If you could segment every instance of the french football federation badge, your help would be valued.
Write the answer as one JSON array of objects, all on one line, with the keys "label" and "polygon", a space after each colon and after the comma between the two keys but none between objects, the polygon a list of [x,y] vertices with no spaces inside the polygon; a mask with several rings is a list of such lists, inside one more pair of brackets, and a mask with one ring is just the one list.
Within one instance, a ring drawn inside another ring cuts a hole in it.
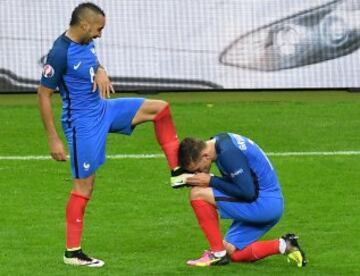
[{"label": "french football federation badge", "polygon": [[43,68],[43,72],[42,73],[45,78],[50,78],[54,75],[55,71],[51,65],[47,64],[45,64]]}]

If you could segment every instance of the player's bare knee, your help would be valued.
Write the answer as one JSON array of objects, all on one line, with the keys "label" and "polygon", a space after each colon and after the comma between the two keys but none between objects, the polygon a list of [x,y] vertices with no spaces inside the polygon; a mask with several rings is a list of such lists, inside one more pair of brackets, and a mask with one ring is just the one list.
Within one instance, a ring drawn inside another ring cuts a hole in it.
[{"label": "player's bare knee", "polygon": [[94,178],[92,177],[88,177],[90,178],[82,179],[75,179],[73,185],[73,191],[78,194],[89,198],[91,197],[93,190],[94,182]]},{"label": "player's bare knee", "polygon": [[83,196],[89,198],[91,197],[92,193],[92,189],[84,189],[83,187],[79,188],[80,187],[74,187],[72,191],[78,195]]},{"label": "player's bare knee", "polygon": [[159,106],[159,112],[166,108],[168,105],[169,107],[169,103],[165,101],[161,100],[160,99]]},{"label": "player's bare knee", "polygon": [[143,107],[152,111],[155,111],[160,110],[166,107],[168,104],[167,102],[163,100],[153,99],[145,99],[143,106]]},{"label": "player's bare knee", "polygon": [[163,100],[148,100],[151,105],[151,110],[152,114],[157,114],[159,113],[165,108],[169,105],[168,102],[167,102]]},{"label": "player's bare knee", "polygon": [[168,102],[161,100],[150,100],[146,99],[134,117],[132,123],[132,125],[136,125],[147,121],[151,121],[155,119],[157,115],[158,114],[168,106]]},{"label": "player's bare knee", "polygon": [[192,189],[191,187],[190,196],[190,200],[194,200],[205,199],[204,192],[204,188],[198,187],[193,187]]},{"label": "player's bare knee", "polygon": [[214,196],[211,188],[199,187],[193,187],[190,192],[190,201],[197,200],[202,200],[215,206],[216,206],[216,204]]}]

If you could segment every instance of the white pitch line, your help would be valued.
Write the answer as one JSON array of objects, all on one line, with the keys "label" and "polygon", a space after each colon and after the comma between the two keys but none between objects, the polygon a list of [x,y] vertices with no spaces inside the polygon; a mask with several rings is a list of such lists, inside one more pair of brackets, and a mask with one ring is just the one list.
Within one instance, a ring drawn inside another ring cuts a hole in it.
[{"label": "white pitch line", "polygon": [[327,156],[346,155],[360,155],[360,151],[330,151],[326,152],[271,152],[265,153],[269,156]]},{"label": "white pitch line", "polygon": [[[324,151],[322,152],[271,152],[265,153],[269,156],[290,156],[288,157],[295,156],[329,156],[352,155],[360,155],[360,151]],[[117,154],[113,155],[107,155],[107,159],[155,159],[164,158],[164,154]],[[0,160],[49,160],[52,158],[48,155],[28,155],[24,156],[0,156]]]},{"label": "white pitch line", "polygon": [[107,158],[110,159],[152,159],[163,158],[165,157],[164,154],[117,154],[113,155],[107,155]]},{"label": "white pitch line", "polygon": [[[117,154],[113,155],[107,155],[106,158],[109,159],[151,159],[162,158],[166,157],[162,154]],[[26,156],[0,156],[0,160],[49,160],[53,158],[49,155],[30,155]],[[66,157],[69,158],[69,156]]]}]

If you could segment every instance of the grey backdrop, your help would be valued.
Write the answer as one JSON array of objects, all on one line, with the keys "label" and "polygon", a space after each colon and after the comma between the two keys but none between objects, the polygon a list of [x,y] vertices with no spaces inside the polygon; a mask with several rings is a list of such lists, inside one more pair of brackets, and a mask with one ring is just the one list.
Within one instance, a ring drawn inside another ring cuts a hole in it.
[{"label": "grey backdrop", "polygon": [[[96,41],[98,57],[101,62],[107,69],[115,85],[118,90],[205,89],[324,88],[345,88],[360,87],[360,57],[358,49],[360,42],[360,0],[335,1],[309,0],[296,1],[291,0],[93,0],[105,10],[107,22],[102,38]],[[0,0],[0,91],[34,91],[38,84],[45,57],[53,42],[67,28],[71,13],[75,6],[82,1],[74,0]]]}]

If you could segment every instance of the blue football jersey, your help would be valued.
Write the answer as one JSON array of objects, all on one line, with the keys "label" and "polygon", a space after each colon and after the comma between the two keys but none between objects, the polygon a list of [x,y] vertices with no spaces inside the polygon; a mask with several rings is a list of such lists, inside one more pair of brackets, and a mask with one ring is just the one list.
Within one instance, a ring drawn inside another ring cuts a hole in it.
[{"label": "blue football jersey", "polygon": [[104,106],[104,102],[100,97],[98,91],[92,92],[95,73],[99,65],[95,50],[95,46],[93,40],[89,43],[85,44],[76,43],[66,36],[63,33],[54,43],[52,48],[48,54],[46,63],[44,66],[41,81],[41,85],[55,90],[57,88],[59,89],[63,103],[62,122],[65,127],[72,127],[77,124],[86,122],[90,124],[94,124],[93,118],[98,118],[103,111]]},{"label": "blue football jersey", "polygon": [[253,201],[257,196],[264,197],[282,197],[281,189],[274,168],[265,154],[259,146],[249,139],[240,135],[229,133],[224,133],[214,137],[216,141],[216,149],[217,157],[216,164],[223,177],[211,177],[210,186],[217,188],[224,192],[237,197],[242,198],[246,201]]}]

